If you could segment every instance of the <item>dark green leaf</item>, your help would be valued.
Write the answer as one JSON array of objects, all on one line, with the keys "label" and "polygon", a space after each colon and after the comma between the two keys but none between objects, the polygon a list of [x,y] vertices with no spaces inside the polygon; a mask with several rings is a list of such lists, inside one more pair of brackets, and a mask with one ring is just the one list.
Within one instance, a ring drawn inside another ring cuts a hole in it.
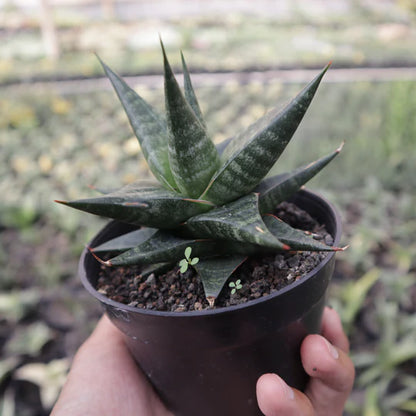
[{"label": "dark green leaf", "polygon": [[100,60],[106,74],[110,80],[124,108],[134,132],[139,141],[144,156],[148,163],[150,169],[159,181],[164,185],[173,190],[176,186],[169,164],[168,149],[168,134],[166,124],[151,106],[147,103],[115,73],[106,65]]},{"label": "dark green leaf", "polygon": [[185,224],[185,228],[193,234],[206,238],[211,238],[229,240],[256,244],[275,249],[285,249],[284,245],[269,232],[260,215],[258,209],[258,194],[252,193],[224,206],[218,207],[209,212],[192,217]]},{"label": "dark green leaf", "polygon": [[166,56],[166,54],[162,45],[164,59],[165,77],[165,94],[167,118],[169,129],[169,162],[177,185],[179,189],[183,194],[192,198],[198,198],[206,188],[209,182],[219,165],[219,155],[213,143],[207,135],[206,131],[191,107],[186,100],[175,78]]},{"label": "dark green leaf", "polygon": [[330,162],[338,155],[342,148],[342,146],[334,152],[316,161],[289,173],[265,180],[265,184],[260,183],[258,187],[255,190],[260,193],[259,201],[260,211],[262,214],[272,212],[279,203],[286,200],[298,191],[301,187],[318,173]]},{"label": "dark green leaf", "polygon": [[203,284],[206,297],[211,304],[218,296],[225,283],[230,276],[244,261],[247,257],[240,255],[233,255],[235,256],[219,257],[202,260],[195,266],[195,268]]},{"label": "dark green leaf", "polygon": [[281,112],[274,110],[249,127],[246,131],[236,137],[228,144],[221,157],[223,164],[213,178],[203,195],[204,199],[210,200],[218,205],[235,199],[251,191],[269,171],[286,147],[296,130],[309,106],[323,76],[327,70],[327,65],[314,80],[309,83],[287,107]]},{"label": "dark green leaf", "polygon": [[143,227],[139,229],[128,233],[127,233],[116,238],[110,240],[98,246],[94,247],[94,252],[113,251],[123,251],[129,249],[138,245],[149,239],[157,230],[155,228]]},{"label": "dark green leaf", "polygon": [[264,218],[264,222],[272,234],[281,241],[289,246],[291,250],[296,251],[338,251],[341,250],[337,247],[329,246],[314,239],[310,234],[303,231],[292,228],[292,227],[278,218],[272,215],[266,215]]},{"label": "dark green leaf", "polygon": [[103,263],[111,266],[141,264],[149,264],[163,262],[176,262],[183,258],[184,251],[188,246],[192,248],[195,254],[208,256],[216,253],[217,242],[211,240],[193,239],[186,239],[180,238],[162,231],[158,231],[149,239],[143,243]]},{"label": "dark green leaf", "polygon": [[187,101],[193,110],[198,119],[205,128],[206,128],[205,122],[196,96],[193,88],[190,75],[184,58],[183,53],[181,53],[182,65],[183,69],[184,81],[184,85],[185,97]]},{"label": "dark green leaf", "polygon": [[69,202],[57,201],[71,207],[97,215],[104,216],[110,218],[137,225],[159,228],[172,228],[192,216],[207,211],[213,207],[204,201],[187,199],[175,193],[161,187],[147,186],[137,182],[129,185],[116,192],[93,198],[83,199]]}]

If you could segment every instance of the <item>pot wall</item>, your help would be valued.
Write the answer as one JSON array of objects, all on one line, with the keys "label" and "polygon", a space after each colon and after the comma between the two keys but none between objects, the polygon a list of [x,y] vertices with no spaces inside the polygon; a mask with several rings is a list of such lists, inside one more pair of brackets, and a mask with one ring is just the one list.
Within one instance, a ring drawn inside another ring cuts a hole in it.
[{"label": "pot wall", "polygon": [[[259,376],[268,372],[278,373],[292,386],[303,389],[308,378],[300,363],[300,345],[306,335],[319,332],[322,314],[326,299],[326,292],[333,271],[335,256],[330,252],[322,263],[305,277],[276,293],[261,299],[232,307],[206,311],[178,313],[147,311],[117,303],[96,292],[94,288],[100,266],[88,251],[84,251],[80,261],[80,276],[87,290],[103,304],[108,315],[116,326],[123,332],[130,351],[169,408],[178,416],[247,416],[262,415],[257,405],[255,390],[256,382]],[[338,244],[340,237],[340,223],[337,213],[325,200],[307,191],[300,191],[293,200],[325,225]],[[92,247],[131,229],[128,225],[111,222],[91,242]]]}]

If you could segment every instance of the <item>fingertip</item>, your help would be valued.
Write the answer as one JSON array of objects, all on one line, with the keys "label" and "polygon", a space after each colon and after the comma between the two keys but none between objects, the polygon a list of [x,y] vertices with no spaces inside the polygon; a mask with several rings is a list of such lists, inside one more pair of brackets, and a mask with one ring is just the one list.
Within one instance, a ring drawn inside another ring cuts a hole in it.
[{"label": "fingertip", "polygon": [[256,388],[258,404],[261,411],[266,415],[274,414],[278,411],[280,411],[286,407],[288,402],[294,401],[295,395],[294,390],[285,383],[278,375],[269,373],[271,374],[264,374],[258,379]]},{"label": "fingertip", "polygon": [[105,313],[100,319],[97,324],[94,330],[89,337],[86,342],[88,345],[93,344],[93,345],[98,344],[100,345],[104,343],[107,344],[112,344],[114,343],[118,344],[123,342],[123,338],[122,334],[115,326],[108,316]]},{"label": "fingertip", "polygon": [[315,334],[306,337],[301,346],[301,358],[305,371],[314,379],[318,379],[323,383],[333,390],[343,392],[351,389],[355,374],[354,367],[351,360],[345,352],[333,345],[326,339],[322,336]]},{"label": "fingertip", "polygon": [[342,350],[347,353],[349,352],[349,341],[345,333],[343,328],[341,319],[337,311],[331,307],[326,306],[323,313],[322,326],[322,336],[326,338],[334,345]]}]

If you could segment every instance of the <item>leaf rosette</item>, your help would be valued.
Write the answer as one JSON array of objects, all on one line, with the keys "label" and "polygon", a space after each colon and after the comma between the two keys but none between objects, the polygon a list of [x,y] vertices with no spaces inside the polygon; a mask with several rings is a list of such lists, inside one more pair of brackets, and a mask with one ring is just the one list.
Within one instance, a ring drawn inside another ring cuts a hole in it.
[{"label": "leaf rosette", "polygon": [[323,244],[304,232],[293,228],[272,214],[279,203],[288,199],[338,155],[342,146],[322,158],[288,173],[264,179],[289,143],[302,120],[329,66],[322,69],[285,108],[273,110],[236,136],[215,147],[208,133],[185,60],[182,54],[184,89],[180,87],[169,63],[162,43],[166,116],[162,116],[133,90],[121,77],[100,61],[120,100],[150,168],[159,183],[151,184],[138,181],[122,188],[96,197],[67,202],[56,201],[76,209],[140,226],[137,230],[90,249],[99,260],[97,253],[107,251],[119,253],[103,263],[109,266],[140,264],[146,271],[180,263],[181,269],[185,271],[190,264],[195,268],[203,284],[206,296],[212,306],[231,274],[250,256],[258,252],[277,251],[334,251],[342,249]]}]

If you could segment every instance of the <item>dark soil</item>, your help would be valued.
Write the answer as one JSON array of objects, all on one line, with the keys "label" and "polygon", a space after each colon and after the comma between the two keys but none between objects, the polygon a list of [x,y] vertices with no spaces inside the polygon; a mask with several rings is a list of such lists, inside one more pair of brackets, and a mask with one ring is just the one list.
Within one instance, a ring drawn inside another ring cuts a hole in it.
[{"label": "dark soil", "polygon": [[[181,312],[206,309],[210,307],[204,295],[203,287],[194,269],[190,267],[186,273],[180,274],[178,266],[163,275],[157,276],[153,274],[147,277],[141,277],[141,267],[135,266],[109,268],[103,265],[97,285],[98,291],[115,301],[132,306],[152,310]],[[300,252],[285,252],[269,255],[252,256],[230,276],[230,281],[241,280],[242,287],[233,294],[227,282],[215,303],[216,308],[239,304],[265,296],[277,291],[300,278],[317,266],[328,253]],[[275,214],[293,227],[312,232],[316,238],[325,241],[329,246],[334,241],[323,226],[316,222],[308,213],[289,203],[279,204]]]}]

